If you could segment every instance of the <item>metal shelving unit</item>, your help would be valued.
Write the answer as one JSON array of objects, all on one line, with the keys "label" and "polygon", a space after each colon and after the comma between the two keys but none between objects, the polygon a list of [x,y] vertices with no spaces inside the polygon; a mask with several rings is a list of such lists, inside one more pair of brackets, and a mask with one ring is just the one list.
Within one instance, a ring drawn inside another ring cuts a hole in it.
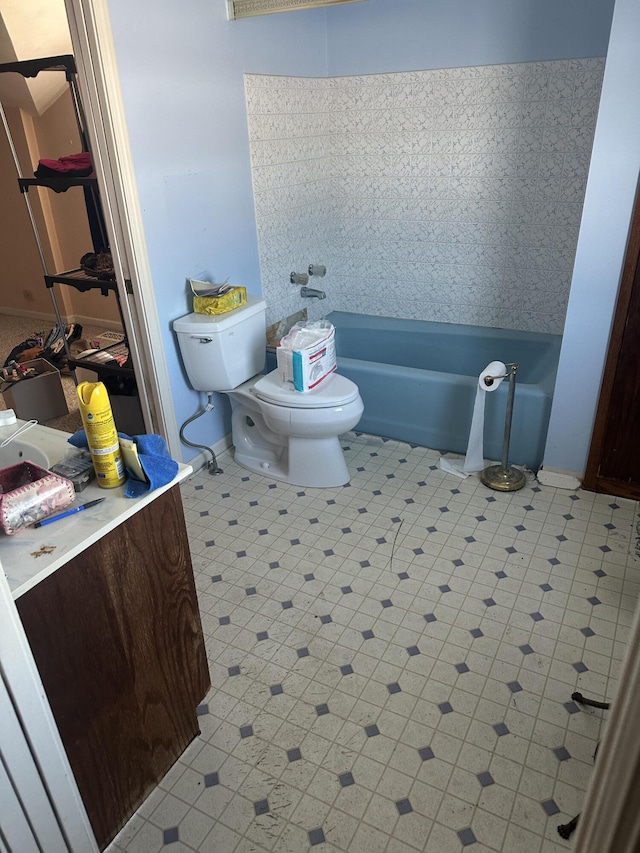
[{"label": "metal shelving unit", "polygon": [[[64,330],[65,324],[60,312],[55,291],[57,285],[70,286],[81,292],[99,290],[104,297],[115,296],[123,330],[125,329],[116,279],[107,275],[89,275],[83,267],[58,272],[49,270],[29,195],[32,188],[42,188],[58,193],[78,188],[83,190],[94,254],[110,250],[96,176],[56,175],[26,176],[22,174],[20,163],[4,110],[0,103],[0,113],[18,176],[18,187],[24,197],[43,269],[45,286],[49,290],[58,326]],[[68,366],[75,376],[76,368],[83,367],[95,372],[98,376],[130,391],[137,392],[126,336],[123,341],[107,346],[83,358],[73,358],[66,338],[64,342]],[[0,64],[0,73],[17,73],[25,77],[34,77],[43,72],[64,72],[70,90],[78,132],[81,151],[90,153],[85,127],[84,115],[77,81],[75,59],[70,54],[39,59]],[[138,422],[142,423],[142,413]]]}]

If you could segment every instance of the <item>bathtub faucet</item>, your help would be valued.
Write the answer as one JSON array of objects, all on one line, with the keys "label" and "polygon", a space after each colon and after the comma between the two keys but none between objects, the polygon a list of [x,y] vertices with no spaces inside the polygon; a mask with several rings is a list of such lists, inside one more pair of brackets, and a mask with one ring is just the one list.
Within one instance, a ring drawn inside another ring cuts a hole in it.
[{"label": "bathtub faucet", "polygon": [[324,291],[305,286],[301,286],[300,293],[303,298],[315,297],[321,299],[325,299],[326,295]]}]

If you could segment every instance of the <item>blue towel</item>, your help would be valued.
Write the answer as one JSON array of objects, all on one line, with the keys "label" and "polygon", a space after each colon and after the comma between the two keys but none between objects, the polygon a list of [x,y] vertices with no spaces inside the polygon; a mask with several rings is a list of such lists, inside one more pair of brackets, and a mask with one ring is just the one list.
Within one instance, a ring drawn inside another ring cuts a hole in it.
[{"label": "blue towel", "polygon": [[[178,463],[170,457],[163,437],[155,434],[145,434],[131,437],[123,433],[118,433],[119,437],[134,441],[136,445],[140,462],[148,482],[143,482],[133,477],[127,469],[127,479],[124,493],[126,497],[133,498],[139,497],[172,481],[178,472]],[[72,435],[68,440],[73,446],[81,448],[89,448],[85,430],[81,429]]]}]

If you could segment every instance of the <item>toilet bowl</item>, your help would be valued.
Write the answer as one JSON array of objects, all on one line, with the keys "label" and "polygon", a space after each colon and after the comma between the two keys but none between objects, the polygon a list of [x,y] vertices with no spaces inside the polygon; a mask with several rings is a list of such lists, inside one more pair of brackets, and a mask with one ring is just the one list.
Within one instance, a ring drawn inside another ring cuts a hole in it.
[{"label": "toilet bowl", "polygon": [[276,370],[265,376],[253,378],[238,388],[227,392],[232,404],[232,435],[236,461],[245,468],[296,485],[311,487],[331,487],[343,485],[350,480],[339,437],[356,426],[363,413],[363,404],[356,385],[345,377],[333,374],[311,392],[303,394],[289,389],[280,381]]},{"label": "toilet bowl", "polygon": [[173,327],[177,334],[185,368],[195,390],[228,394],[232,410],[232,438],[235,459],[242,467],[257,473],[298,486],[326,488],[344,485],[350,478],[338,436],[356,427],[364,409],[357,385],[347,378],[334,373],[309,392],[298,392],[281,380],[277,370],[265,375],[260,374],[265,358],[265,301],[256,297],[249,297],[247,304],[223,315],[214,316],[191,314],[174,321]]}]

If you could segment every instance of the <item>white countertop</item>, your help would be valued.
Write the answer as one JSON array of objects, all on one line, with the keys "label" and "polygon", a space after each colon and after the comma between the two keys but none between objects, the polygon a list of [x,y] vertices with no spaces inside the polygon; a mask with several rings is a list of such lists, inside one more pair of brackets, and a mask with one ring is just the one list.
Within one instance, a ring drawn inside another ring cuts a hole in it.
[{"label": "white countertop", "polygon": [[[19,597],[98,540],[152,502],[157,497],[188,477],[192,472],[191,466],[180,463],[178,473],[172,482],[139,498],[125,498],[123,486],[113,489],[100,489],[95,480],[82,491],[76,494],[76,500],[70,507],[86,503],[97,498],[107,498],[102,504],[39,528],[28,527],[11,536],[0,533],[0,566],[5,573],[14,599]],[[60,461],[71,447],[67,441],[68,433],[36,425],[21,438],[41,448],[48,454],[50,465]],[[1,432],[9,431],[5,426]]]}]

